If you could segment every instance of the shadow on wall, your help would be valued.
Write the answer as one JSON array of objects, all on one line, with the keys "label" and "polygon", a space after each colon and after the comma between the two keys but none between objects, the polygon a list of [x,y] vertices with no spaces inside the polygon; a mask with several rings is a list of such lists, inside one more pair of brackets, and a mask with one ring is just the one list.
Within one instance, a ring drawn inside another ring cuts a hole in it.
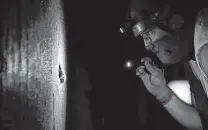
[{"label": "shadow on wall", "polygon": [[92,113],[90,107],[90,102],[89,93],[90,95],[92,91],[92,87],[90,81],[89,83],[88,75],[87,71],[79,64],[76,64],[75,68],[76,74],[73,87],[70,88],[70,99],[68,107],[69,107],[68,115],[69,117],[69,121],[68,128],[75,130],[93,130]]}]

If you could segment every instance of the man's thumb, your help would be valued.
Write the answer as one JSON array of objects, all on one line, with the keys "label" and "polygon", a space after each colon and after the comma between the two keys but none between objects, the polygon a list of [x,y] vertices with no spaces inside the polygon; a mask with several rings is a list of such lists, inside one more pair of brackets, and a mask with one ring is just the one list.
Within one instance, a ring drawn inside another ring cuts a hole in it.
[{"label": "man's thumb", "polygon": [[144,66],[140,66],[140,67],[136,69],[136,75],[140,77],[141,76],[145,74],[146,73],[144,69],[145,67]]}]

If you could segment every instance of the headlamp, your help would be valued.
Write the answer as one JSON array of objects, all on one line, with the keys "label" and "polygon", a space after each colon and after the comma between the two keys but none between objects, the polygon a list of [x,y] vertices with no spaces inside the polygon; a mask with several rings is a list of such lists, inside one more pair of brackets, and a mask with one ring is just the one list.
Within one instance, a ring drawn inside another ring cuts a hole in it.
[{"label": "headlamp", "polygon": [[137,24],[132,27],[133,32],[135,37],[136,37],[146,32],[151,29],[155,26],[154,21],[150,20],[143,20],[137,23]]},{"label": "headlamp", "polygon": [[135,14],[137,15],[133,16],[130,14],[132,13],[130,7],[131,9],[131,5],[130,4],[129,9],[126,16],[125,26],[124,26],[120,28],[120,32],[123,33],[130,31],[132,32],[133,31],[135,37],[136,37],[142,34],[143,33],[144,33],[150,29],[153,29],[151,28],[155,27],[156,21],[161,19],[163,19],[159,17],[161,17],[161,13],[163,10],[163,8],[159,9],[161,8],[154,9],[156,10],[150,11],[148,12],[148,9],[147,12],[147,13],[144,13],[146,10],[144,9],[142,14],[142,11],[140,11],[140,14]]},{"label": "headlamp", "polygon": [[150,29],[152,29],[155,25],[153,20],[143,20],[136,23],[134,22],[129,22],[124,25],[126,26],[122,26],[120,29],[120,32],[123,33],[130,31],[133,31],[135,37],[136,37],[142,34],[143,33],[144,33]]},{"label": "headlamp", "polygon": [[120,26],[120,31],[121,33],[125,33],[131,31],[132,31],[133,24],[134,25],[136,24],[132,22],[134,21],[129,20],[125,22],[125,26],[124,24],[121,28]]},{"label": "headlamp", "polygon": [[123,33],[124,33],[128,31],[128,27],[127,29],[124,25],[123,27],[120,27],[120,32]]}]

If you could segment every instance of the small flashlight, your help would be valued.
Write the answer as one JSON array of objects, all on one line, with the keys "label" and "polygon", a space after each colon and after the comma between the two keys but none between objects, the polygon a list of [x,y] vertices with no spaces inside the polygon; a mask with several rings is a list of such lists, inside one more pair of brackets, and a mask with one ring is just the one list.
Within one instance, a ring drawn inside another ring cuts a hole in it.
[{"label": "small flashlight", "polygon": [[120,32],[123,33],[124,33],[123,28],[120,28]]},{"label": "small flashlight", "polygon": [[125,66],[127,69],[131,69],[133,66],[133,62],[129,60],[125,62]]},{"label": "small flashlight", "polygon": [[129,31],[129,29],[127,27],[123,26],[124,27],[120,27],[120,32],[124,34],[125,33]]}]

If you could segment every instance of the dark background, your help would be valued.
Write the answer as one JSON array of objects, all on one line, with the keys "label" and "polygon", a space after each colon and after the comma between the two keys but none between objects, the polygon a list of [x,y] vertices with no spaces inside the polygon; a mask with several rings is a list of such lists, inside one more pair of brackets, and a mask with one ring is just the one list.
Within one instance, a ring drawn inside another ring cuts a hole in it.
[{"label": "dark background", "polygon": [[[119,32],[119,28],[124,22],[128,4],[127,0],[123,1],[115,0],[117,1],[94,0],[88,1],[70,0],[64,0],[64,7],[68,42],[67,51],[67,61],[71,63],[76,60],[88,71],[90,81],[93,87],[92,93],[88,93],[92,113],[93,122],[96,130],[100,130],[123,129],[132,130],[140,128],[143,129],[178,129],[183,128],[173,120],[155,100],[151,95],[146,92],[139,79],[135,77],[135,68],[131,69],[126,69],[124,66],[125,60],[134,60],[135,66],[139,66],[141,57],[148,55],[143,46],[143,40],[135,41],[133,37],[129,35],[123,35]],[[13,0],[1,1],[0,7],[1,18],[0,22],[4,22],[13,26],[5,27],[7,29],[12,29],[16,27],[18,36],[12,45],[18,44],[19,47],[24,47],[21,43],[21,39],[23,36],[21,33],[23,27],[29,28],[29,21],[35,22],[38,18],[40,10],[44,11],[49,4],[59,1],[51,0],[31,0],[27,1],[21,0],[17,1]],[[25,118],[24,115],[29,115],[30,119],[22,120],[22,122],[15,122],[15,125],[11,125],[14,129],[18,129],[17,126],[22,127],[26,126],[35,129],[40,129],[40,122],[36,122],[36,113],[36,109],[28,110],[29,108],[16,101],[13,103],[12,96],[16,95],[17,99],[20,101],[19,93],[10,92],[6,97],[10,97],[4,102],[10,104],[8,114],[12,115],[11,118],[17,116],[16,121],[20,121],[19,117]],[[15,84],[17,89],[21,87],[30,87],[31,83],[35,83],[35,86],[40,87],[41,91],[37,92],[37,96],[44,95],[45,97],[40,96],[41,102],[46,106],[43,106],[45,113],[48,117],[53,116],[54,110],[44,108],[51,108],[49,104],[44,101],[48,101],[54,97],[50,91],[53,88],[48,84],[51,77],[55,76],[51,74],[51,68],[52,66],[55,73],[56,69],[55,66],[48,64],[47,60],[43,60],[44,66],[38,66],[41,67],[46,67],[45,72],[47,71],[46,79],[41,78],[42,84],[37,83],[34,77],[31,82],[27,82],[30,85],[25,85],[26,82],[20,84],[20,78],[25,78],[18,75],[11,75],[18,84]],[[42,24],[47,27],[46,32],[42,31],[34,33],[35,39],[29,39],[32,40],[43,39],[44,35],[42,33],[48,34],[50,39],[55,37],[49,34],[57,19],[50,21],[51,19],[56,18],[52,12],[44,23]],[[74,73],[70,73],[76,69],[71,64],[67,64],[69,85],[73,84],[73,79]],[[48,45],[40,48],[44,50],[43,52],[51,52],[49,48],[51,48],[57,44],[56,40],[42,44],[43,45]],[[33,62],[29,55],[35,53],[35,49],[27,47],[34,51],[34,52],[28,50],[27,58],[28,62]],[[51,53],[43,53],[46,55],[37,58],[52,58]],[[50,126],[49,121],[46,116],[44,126]],[[11,17],[8,16],[8,10],[13,10]],[[58,7],[50,11],[59,11]],[[101,120],[104,119],[104,126],[102,126]],[[53,129],[56,125],[60,125],[53,122]],[[2,27],[0,34],[2,36],[3,29]],[[12,124],[10,120],[5,123]],[[33,71],[40,70],[39,68],[32,70]],[[46,74],[42,70],[40,74]],[[22,98],[27,100],[27,97],[20,97]],[[0,48],[2,52],[5,48]],[[58,86],[58,84],[53,84],[53,86]],[[70,92],[66,94],[70,97]],[[2,112],[5,117],[7,117],[5,113]],[[44,116],[42,113],[37,115]],[[10,53],[14,55],[16,53],[12,52]],[[38,62],[32,65],[38,65]],[[47,85],[47,87],[42,87],[43,85]],[[68,91],[72,88],[70,85]],[[32,122],[30,124],[24,121]],[[45,88],[43,92],[41,88]],[[25,36],[28,36],[27,31]],[[0,86],[0,91],[3,89]],[[32,45],[33,41],[29,44]],[[3,57],[0,60],[2,61]]]},{"label": "dark background", "polygon": [[[95,128],[100,130],[104,128],[106,129],[129,129],[133,130],[140,129],[175,129],[179,130],[184,128],[174,120],[154,98],[145,90],[143,85],[139,79],[135,75],[135,68],[127,69],[123,66],[126,60],[133,60],[135,67],[139,65],[141,58],[150,54],[145,51],[142,39],[136,40],[130,35],[124,35],[119,32],[119,28],[124,23],[125,17],[129,4],[129,0],[117,1],[111,1],[91,0],[89,1],[74,1],[73,8],[71,5],[71,11],[74,10],[71,14],[71,28],[75,33],[72,34],[75,41],[73,44],[73,52],[74,58],[80,62],[88,72],[91,83],[93,87],[93,91],[90,95],[93,120]],[[101,124],[101,120],[104,116],[105,123],[104,127]],[[183,9],[186,13],[189,10]],[[145,121],[145,125],[141,123]]]}]

